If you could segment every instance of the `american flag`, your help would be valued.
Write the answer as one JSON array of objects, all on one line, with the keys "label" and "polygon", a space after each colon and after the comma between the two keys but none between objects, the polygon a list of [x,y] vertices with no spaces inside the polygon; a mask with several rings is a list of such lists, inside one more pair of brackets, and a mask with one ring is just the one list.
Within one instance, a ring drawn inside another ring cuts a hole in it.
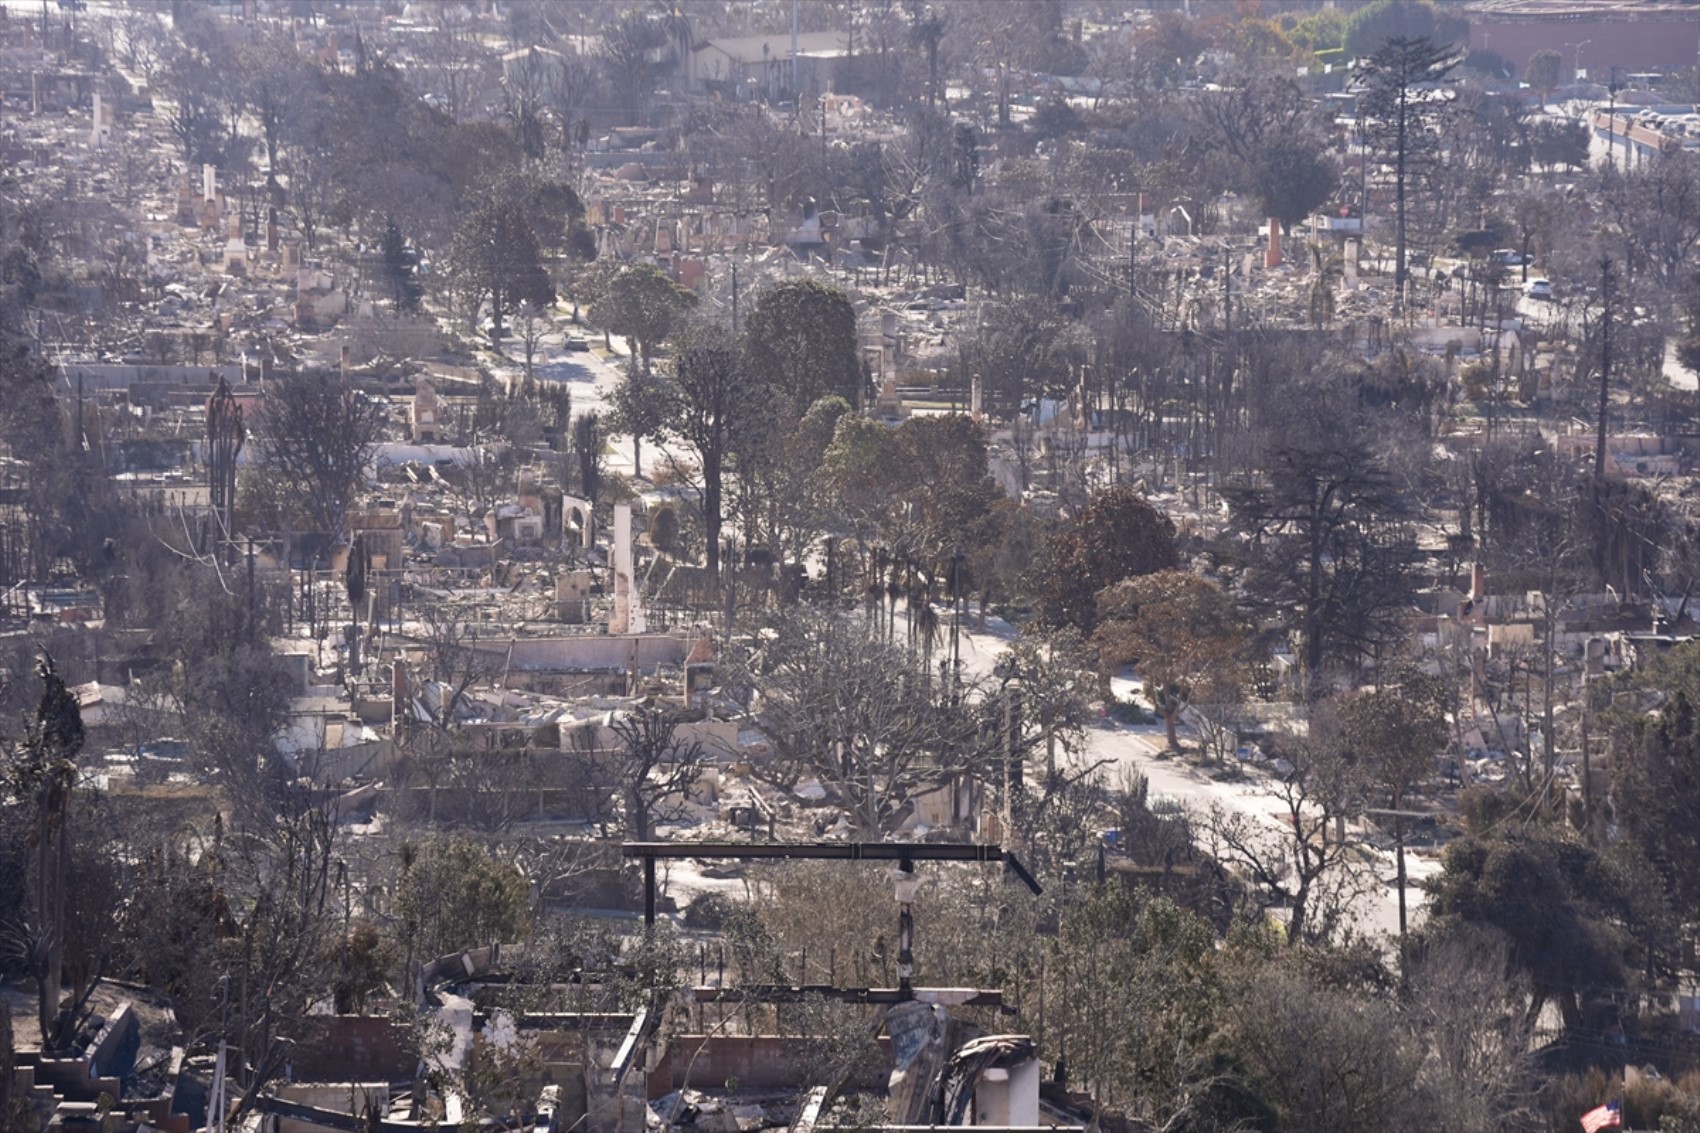
[{"label": "american flag", "polygon": [[1622,1119],[1619,1104],[1614,1101],[1600,1106],[1582,1115],[1580,1120],[1584,1133],[1595,1133],[1599,1130],[1613,1128],[1622,1128]]}]

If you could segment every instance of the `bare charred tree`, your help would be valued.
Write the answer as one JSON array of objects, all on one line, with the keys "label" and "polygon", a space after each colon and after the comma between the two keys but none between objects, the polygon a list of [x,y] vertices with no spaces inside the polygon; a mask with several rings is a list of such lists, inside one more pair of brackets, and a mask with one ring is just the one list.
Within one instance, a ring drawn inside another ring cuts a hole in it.
[{"label": "bare charred tree", "polygon": [[423,73],[428,76],[439,107],[451,120],[460,121],[471,113],[486,82],[484,63],[485,49],[479,44],[476,30],[471,23],[470,10],[460,5],[435,5],[433,12],[436,28],[432,34],[421,37],[421,58]]},{"label": "bare charred tree", "polygon": [[605,438],[598,413],[592,411],[574,416],[571,428],[573,451],[576,457],[578,489],[593,506],[597,503],[601,494],[603,478],[603,448]]},{"label": "bare charred tree", "polygon": [[1396,858],[1400,936],[1403,941],[1407,928],[1406,864],[1403,811],[1410,792],[1433,773],[1436,757],[1446,746],[1445,692],[1442,682],[1419,672],[1400,673],[1374,690],[1360,690],[1337,705],[1343,739],[1368,777],[1388,792],[1393,823],[1397,829]]},{"label": "bare charred tree", "polygon": [[409,618],[421,628],[413,648],[404,647],[396,663],[405,693],[396,726],[396,739],[403,757],[398,770],[402,788],[426,791],[423,819],[430,824],[438,819],[439,791],[455,782],[463,740],[459,721],[468,713],[472,688],[498,675],[500,656],[478,647],[476,624],[449,603],[427,601],[416,607]]},{"label": "bare charred tree", "polygon": [[546,312],[530,299],[523,299],[515,312],[515,329],[521,345],[524,375],[529,380],[533,374],[534,361],[540,350],[544,338],[552,328]]},{"label": "bare charred tree", "polygon": [[659,70],[653,59],[655,53],[666,45],[667,35],[661,23],[639,9],[632,9],[604,29],[602,37],[601,61],[607,81],[631,122],[641,121],[643,100],[653,89],[659,78]]},{"label": "bare charred tree", "polygon": [[1372,139],[1393,167],[1395,206],[1395,253],[1394,314],[1402,313],[1407,282],[1407,227],[1410,190],[1419,178],[1426,162],[1432,161],[1439,143],[1436,125],[1447,102],[1439,87],[1462,58],[1451,44],[1438,44],[1429,38],[1391,37],[1369,57],[1358,78],[1361,104]]},{"label": "bare charred tree", "polygon": [[383,431],[385,420],[384,405],[342,384],[332,372],[315,370],[293,375],[271,385],[255,429],[261,462],[292,503],[295,514],[315,539],[317,555],[322,556],[346,528],[347,516]]},{"label": "bare charred tree", "polygon": [[1286,744],[1277,753],[1292,766],[1270,785],[1278,806],[1276,826],[1260,815],[1214,803],[1197,825],[1202,844],[1213,859],[1245,876],[1262,907],[1287,910],[1287,939],[1292,944],[1327,942],[1347,925],[1351,903],[1376,882],[1357,849],[1340,837],[1337,829],[1354,803],[1353,785],[1340,766],[1315,744]]},{"label": "bare charred tree", "polygon": [[1639,165],[1603,174],[1598,189],[1604,205],[1602,215],[1610,232],[1621,242],[1623,283],[1631,286],[1644,280],[1656,285],[1636,296],[1639,301],[1656,304],[1669,313],[1677,296],[1682,294],[1692,268],[1695,249],[1700,246],[1700,164],[1691,152],[1676,148],[1662,153]]},{"label": "bare charred tree", "polygon": [[26,1121],[33,1120],[34,1115],[25,1110],[21,1097],[15,1100],[13,1095],[16,1060],[16,1052],[10,1000],[0,999],[0,1122],[26,1128]]},{"label": "bare charred tree", "polygon": [[1510,943],[1503,933],[1478,926],[1457,925],[1427,941],[1412,965],[1408,1011],[1416,1034],[1428,1056],[1419,1075],[1429,1081],[1428,1094],[1436,1108],[1436,1125],[1448,1129],[1483,1131],[1508,1128],[1530,1117],[1536,1089],[1531,1043],[1533,1024],[1527,1008],[1528,981],[1514,970]]},{"label": "bare charred tree", "polygon": [[1329,660],[1365,657],[1396,633],[1410,594],[1415,547],[1408,526],[1409,502],[1367,440],[1316,424],[1294,423],[1292,433],[1267,454],[1265,484],[1227,492],[1233,518],[1246,541],[1224,547],[1225,558],[1243,569],[1249,598],[1265,608],[1284,611],[1297,625],[1298,645],[1307,685],[1315,694]]},{"label": "bare charred tree", "polygon": [[570,164],[573,150],[582,150],[588,140],[588,120],[584,114],[595,79],[593,63],[577,53],[562,56],[545,74],[545,99],[559,135],[558,145]]},{"label": "bare charred tree", "polygon": [[979,763],[979,739],[971,716],[959,700],[936,689],[923,670],[918,653],[894,641],[883,639],[866,620],[856,616],[800,611],[775,626],[776,633],[743,661],[739,680],[761,693],[757,725],[772,744],[773,754],[762,774],[788,788],[813,777],[863,836],[875,837],[891,829],[914,797],[947,782],[952,774],[967,771]]},{"label": "bare charred tree", "polygon": [[580,728],[571,735],[569,760],[575,776],[609,801],[617,800],[626,837],[641,841],[654,840],[656,823],[675,820],[685,814],[685,796],[694,787],[706,764],[703,744],[679,731],[683,721],[679,713],[660,704],[646,704],[612,721],[605,737],[596,726]]},{"label": "bare charred tree", "polygon": [[535,161],[544,155],[547,134],[546,103],[550,71],[554,70],[554,59],[533,46],[519,59],[504,60],[504,74],[500,81],[502,97],[502,112],[527,159]]},{"label": "bare charred tree", "polygon": [[266,827],[227,838],[228,884],[245,899],[246,911],[223,955],[223,977],[228,980],[232,1040],[243,1056],[236,1076],[243,1091],[229,1118],[234,1125],[257,1104],[266,1087],[282,1072],[304,1034],[303,1027],[312,1006],[329,993],[339,915],[335,896],[336,858],[335,827],[319,807],[309,806],[272,818]]},{"label": "bare charred tree", "polygon": [[1349,1133],[1370,1126],[1393,1133],[1409,1133],[1439,1127],[1417,1103],[1410,1085],[1423,1064],[1423,1051],[1409,1039],[1394,1002],[1360,988],[1334,986],[1294,963],[1267,965],[1254,971],[1230,999],[1228,1014],[1238,1038],[1236,1046],[1284,1125],[1294,1122],[1318,1133]]}]

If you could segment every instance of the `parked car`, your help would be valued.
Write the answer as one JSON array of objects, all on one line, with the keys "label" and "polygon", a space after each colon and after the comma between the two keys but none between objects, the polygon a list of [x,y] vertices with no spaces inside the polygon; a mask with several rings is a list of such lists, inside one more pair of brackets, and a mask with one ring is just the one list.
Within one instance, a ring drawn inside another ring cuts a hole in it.
[{"label": "parked car", "polygon": [[1536,278],[1528,281],[1524,284],[1523,291],[1526,296],[1533,299],[1549,300],[1553,299],[1553,289],[1550,281],[1543,278]]}]

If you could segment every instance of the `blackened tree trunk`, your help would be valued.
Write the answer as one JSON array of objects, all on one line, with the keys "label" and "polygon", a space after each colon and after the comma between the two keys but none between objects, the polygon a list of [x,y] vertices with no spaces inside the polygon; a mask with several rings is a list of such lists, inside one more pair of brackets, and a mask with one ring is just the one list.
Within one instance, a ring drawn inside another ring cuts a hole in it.
[{"label": "blackened tree trunk", "polygon": [[1396,244],[1394,310],[1396,316],[1404,311],[1408,278],[1408,210],[1411,179],[1438,151],[1436,124],[1450,102],[1441,84],[1462,58],[1451,44],[1438,44],[1428,37],[1390,37],[1370,56],[1359,77],[1359,96],[1370,138],[1393,165]]}]

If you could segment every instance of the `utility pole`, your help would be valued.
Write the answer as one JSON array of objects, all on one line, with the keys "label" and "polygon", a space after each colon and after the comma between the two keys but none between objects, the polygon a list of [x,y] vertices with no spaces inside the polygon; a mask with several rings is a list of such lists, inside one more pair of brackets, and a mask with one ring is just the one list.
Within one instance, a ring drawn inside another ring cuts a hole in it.
[{"label": "utility pole", "polygon": [[228,1052],[229,976],[223,976],[219,982],[221,1001],[221,1020],[220,1037],[213,1077],[209,1092],[205,1129],[207,1133],[225,1133],[228,1107]]},{"label": "utility pole", "polygon": [[1402,85],[1398,92],[1395,126],[1396,134],[1395,200],[1396,216],[1396,254],[1393,311],[1396,316],[1402,316],[1405,310],[1407,263],[1407,230],[1406,181],[1408,148],[1408,129],[1409,89]]},{"label": "utility pole", "polygon": [[1356,100],[1357,110],[1357,124],[1360,166],[1360,212],[1359,245],[1361,249],[1364,236],[1367,232],[1367,220],[1369,208],[1367,181],[1367,171],[1369,152],[1369,146],[1365,122],[1361,93]]},{"label": "utility pole", "polygon": [[732,330],[735,337],[738,332],[738,299],[739,295],[738,284],[738,265],[735,259],[731,267],[732,276],[731,289],[732,319]]},{"label": "utility pole", "polygon": [[1611,361],[1612,293],[1613,274],[1610,256],[1601,258],[1602,334],[1598,415],[1596,437],[1594,476],[1596,483],[1603,481],[1605,473],[1607,420]]},{"label": "utility pole", "polygon": [[1222,273],[1225,333],[1232,334],[1231,260],[1232,254],[1230,249],[1224,245],[1223,254],[1223,269]]},{"label": "utility pole", "polygon": [[[1600,259],[1602,300],[1602,336],[1598,414],[1595,451],[1595,465],[1590,489],[1592,505],[1604,515],[1606,504],[1606,437],[1608,416],[1611,361],[1611,335],[1613,308],[1613,274],[1611,258],[1607,256]],[[1610,534],[1609,523],[1600,522],[1593,555],[1599,584],[1602,589],[1607,588]],[[1588,770],[1586,749],[1584,751],[1584,775]],[[1584,801],[1588,801],[1585,784]]]},{"label": "utility pole", "polygon": [[1583,802],[1583,813],[1582,828],[1584,840],[1591,840],[1592,788],[1591,763],[1591,743],[1590,724],[1591,720],[1590,701],[1588,693],[1588,674],[1585,670],[1582,677],[1581,751]]},{"label": "utility pole", "polygon": [[[1617,90],[1616,81],[1608,81],[1608,168],[1615,170],[1616,127],[1615,116],[1615,97]],[[1614,80],[1614,71],[1611,76]]]}]

